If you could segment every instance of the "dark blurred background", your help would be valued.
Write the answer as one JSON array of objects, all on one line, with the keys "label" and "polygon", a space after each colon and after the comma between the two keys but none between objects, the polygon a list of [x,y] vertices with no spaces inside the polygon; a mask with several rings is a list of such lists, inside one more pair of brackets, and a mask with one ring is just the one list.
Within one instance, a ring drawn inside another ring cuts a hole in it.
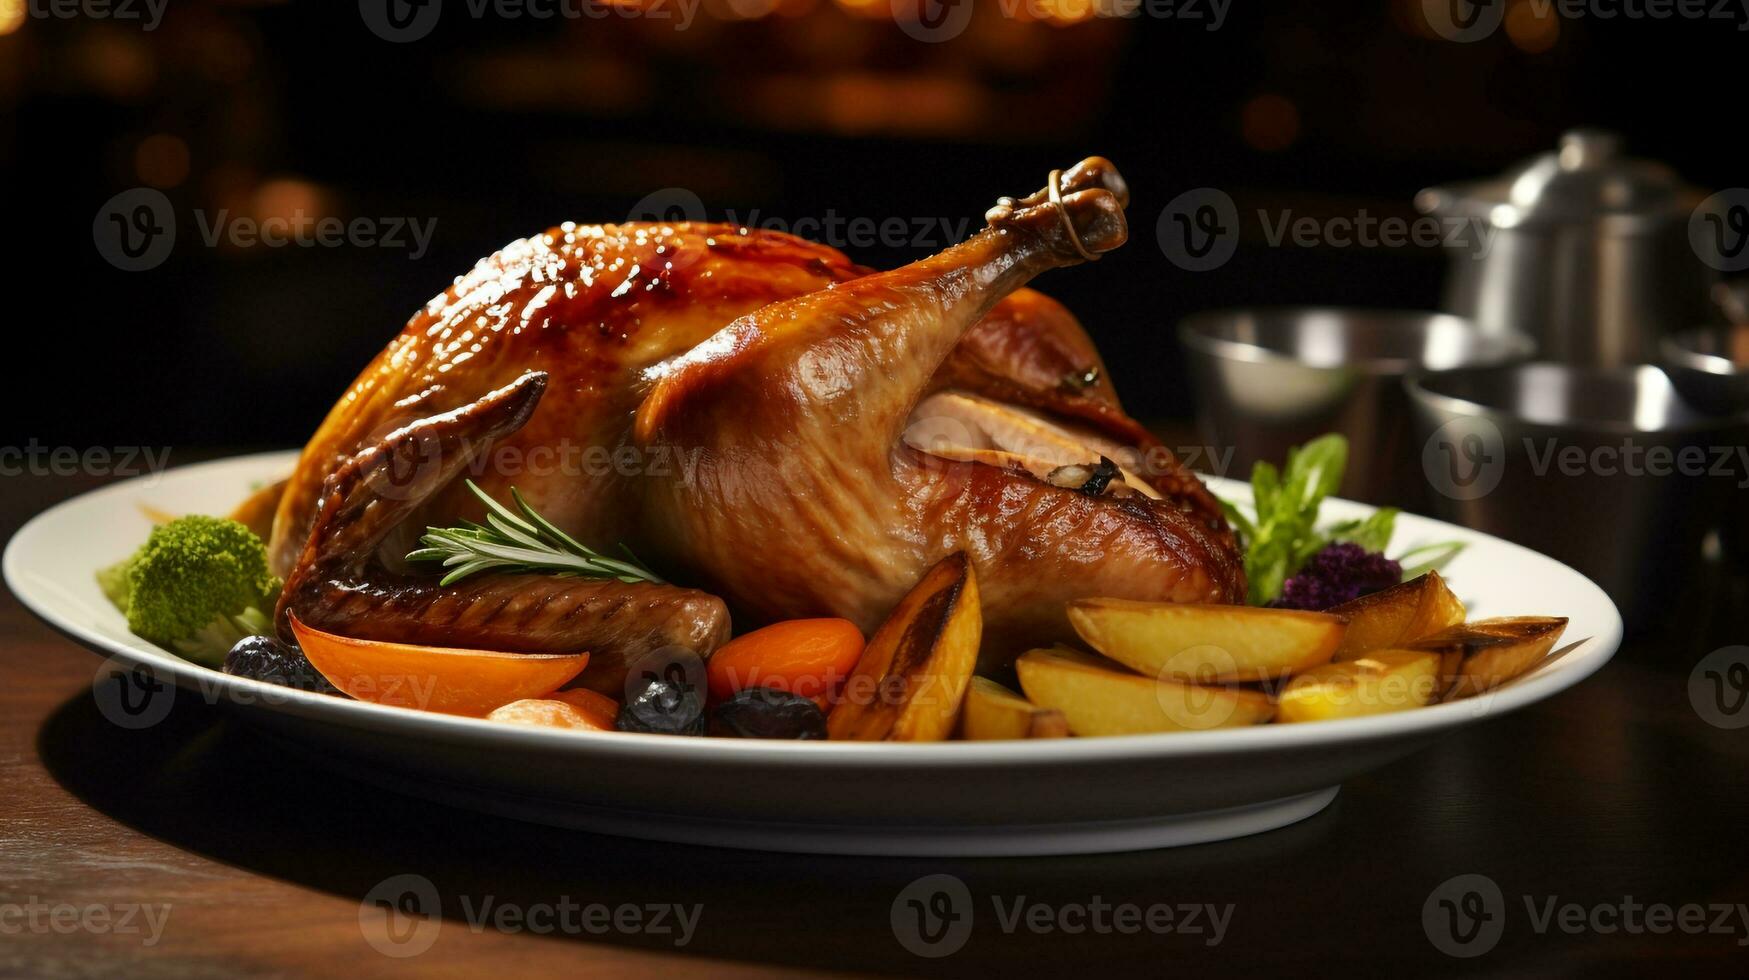
[{"label": "dark blurred background", "polygon": [[[1243,214],[1412,216],[1411,195],[1426,185],[1497,172],[1581,123],[1620,130],[1633,153],[1663,159],[1703,188],[1743,183],[1733,117],[1746,36],[1729,20],[1564,18],[1548,0],[1504,0],[1504,27],[1474,44],[1446,40],[1428,26],[1420,0],[1336,4],[1180,3],[1167,18],[1098,16],[1090,0],[1029,0],[1006,15],[999,0],[978,0],[965,31],[942,43],[922,43],[900,28],[888,0],[706,0],[682,30],[684,10],[593,8],[594,17],[477,16],[454,0],[426,37],[394,44],[372,32],[360,3],[174,1],[152,28],[145,0],[55,5],[66,0],[0,0],[0,154],[6,160],[10,371],[4,400],[10,443],[257,446],[300,443],[346,384],[412,312],[485,253],[561,221],[619,221],[652,190],[688,188],[714,218],[973,221],[999,195],[1031,192],[1048,172],[1096,152],[1116,160],[1133,186],[1132,243],[1096,266],[1056,273],[1038,284],[1074,308],[1100,343],[1132,412],[1145,419],[1185,418],[1191,405],[1171,327],[1185,313],[1226,304],[1305,303],[1434,306],[1444,265],[1437,248],[1272,246],[1249,217],[1235,258],[1212,272],[1182,272],[1156,245],[1154,222],[1175,194],[1206,185],[1227,191]],[[206,245],[200,228],[218,217],[437,222],[427,251],[402,247]],[[113,195],[139,187],[162,189],[175,209],[179,236],[167,259],[147,271],[119,271],[94,245],[94,221]],[[837,244],[870,265],[896,265],[947,244],[938,229],[931,239]]]}]

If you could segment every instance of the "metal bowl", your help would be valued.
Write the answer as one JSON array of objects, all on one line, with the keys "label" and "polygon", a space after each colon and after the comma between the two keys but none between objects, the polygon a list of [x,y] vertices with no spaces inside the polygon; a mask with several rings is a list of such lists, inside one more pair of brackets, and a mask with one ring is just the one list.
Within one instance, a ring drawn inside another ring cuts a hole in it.
[{"label": "metal bowl", "polygon": [[1402,378],[1419,371],[1505,363],[1530,357],[1534,344],[1519,334],[1484,334],[1460,316],[1416,311],[1327,308],[1228,309],[1195,315],[1179,324],[1179,337],[1189,353],[1203,434],[1217,460],[1231,449],[1230,475],[1243,476],[1258,459],[1279,462],[1291,447],[1327,432],[1342,432],[1351,442],[1350,460],[1341,493],[1350,498],[1417,509],[1426,502],[1426,488],[1413,454]]},{"label": "metal bowl", "polygon": [[1749,476],[1738,453],[1749,418],[1708,415],[1685,401],[1665,371],[1649,365],[1605,369],[1545,362],[1494,368],[1461,370],[1413,377],[1407,384],[1421,446],[1420,459],[1437,515],[1504,537],[1563,560],[1598,583],[1616,601],[1630,625],[1647,625],[1702,561],[1702,539],[1718,524],[1731,492]]},{"label": "metal bowl", "polygon": [[1749,324],[1733,326],[1712,326],[1689,329],[1664,337],[1660,346],[1663,363],[1683,397],[1707,412],[1727,415],[1749,410]]}]

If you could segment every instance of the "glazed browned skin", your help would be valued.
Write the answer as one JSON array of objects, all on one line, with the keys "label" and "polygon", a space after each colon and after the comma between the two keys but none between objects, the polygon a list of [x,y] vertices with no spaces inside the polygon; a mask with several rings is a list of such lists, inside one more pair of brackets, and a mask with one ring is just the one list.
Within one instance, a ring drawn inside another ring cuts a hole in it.
[{"label": "glazed browned skin", "polygon": [[375,556],[381,543],[421,505],[421,495],[405,493],[396,473],[422,472],[426,489],[446,485],[498,440],[525,426],[548,385],[546,375],[532,372],[466,407],[414,422],[345,461],[324,483],[322,500],[305,548],[286,582],[278,612],[281,631],[289,636],[289,615],[323,629],[358,638],[519,652],[597,649],[590,673],[608,691],[618,686],[627,656],[665,646],[709,651],[729,639],[729,616],[721,599],[699,591],[661,584],[617,582],[534,574],[476,576],[444,588],[426,576],[397,574]]},{"label": "glazed browned skin", "polygon": [[[348,457],[410,422],[462,407],[532,371],[545,372],[551,383],[526,425],[494,446],[494,457],[466,474],[502,500],[513,483],[547,516],[594,547],[610,546],[627,533],[643,480],[594,463],[600,452],[626,445],[631,414],[642,397],[641,373],[650,365],[691,348],[735,318],[778,300],[817,290],[864,273],[838,252],[791,237],[718,225],[562,226],[491,255],[428,304],[350,386],[306,447],[276,514],[270,551],[277,573],[287,575],[306,542],[322,483]],[[463,489],[450,486],[422,510],[435,523],[480,513]],[[415,467],[395,476],[406,494],[425,493],[435,481]],[[404,538],[384,551],[405,554]],[[561,451],[572,454],[571,465],[550,455]]]},{"label": "glazed browned skin", "polygon": [[[657,552],[693,570],[695,582],[761,621],[827,610],[871,631],[931,563],[963,548],[975,562],[984,599],[987,664],[998,664],[1018,648],[1072,637],[1063,610],[1064,599],[1095,595],[1178,601],[1236,601],[1244,586],[1235,547],[1205,490],[1181,470],[1161,475],[1166,485],[1194,484],[1194,492],[1162,501],[1082,495],[1011,470],[975,464],[947,464],[900,445],[899,430],[968,331],[1002,299],[1045,270],[1083,262],[1054,206],[1038,202],[929,259],[762,308],[655,373],[658,382],[640,406],[634,433],[640,444],[702,450],[695,480],[662,483],[647,530]],[[1127,191],[1108,163],[1095,159],[1064,175],[1064,204],[1084,247],[1099,253],[1123,244]],[[1043,400],[1040,383],[1008,375],[993,384],[997,398],[1021,388]]]},{"label": "glazed browned skin", "polygon": [[[707,225],[568,226],[504,249],[431,303],[360,377],[308,446],[276,515],[271,553],[290,579],[281,612],[351,635],[517,650],[593,649],[605,664],[663,642],[709,651],[728,634],[722,596],[742,629],[787,616],[844,615],[869,632],[930,563],[963,547],[978,565],[990,648],[999,651],[1068,637],[1062,600],[1087,595],[1236,602],[1245,588],[1231,537],[1202,484],[1170,460],[1148,479],[1167,499],[1089,497],[1007,469],[928,458],[900,444],[897,433],[922,395],[947,386],[1048,410],[1143,451],[1158,445],[1122,412],[1093,345],[1067,310],[1020,286],[1040,271],[1081,261],[1056,212],[1039,194],[968,242],[903,269],[869,275],[833,250],[785,236]],[[399,560],[425,525],[481,515],[452,477],[464,473],[501,500],[513,484],[560,526],[599,549],[626,542],[671,578],[708,591],[533,576],[482,576],[445,589]],[[1100,252],[1122,243],[1125,188],[1108,163],[1095,158],[1064,174],[1065,204],[1086,246]],[[621,452],[633,467],[576,465],[593,446]]]}]

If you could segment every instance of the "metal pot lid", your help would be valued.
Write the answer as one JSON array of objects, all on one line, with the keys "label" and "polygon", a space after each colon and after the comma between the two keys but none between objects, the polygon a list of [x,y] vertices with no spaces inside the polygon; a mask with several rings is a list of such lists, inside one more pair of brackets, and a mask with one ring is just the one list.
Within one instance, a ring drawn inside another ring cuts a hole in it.
[{"label": "metal pot lid", "polygon": [[1667,166],[1653,161],[1623,157],[1621,139],[1615,134],[1595,129],[1576,129],[1563,134],[1558,150],[1533,157],[1496,178],[1424,190],[1415,197],[1416,206],[1425,213],[1482,218],[1498,228],[1594,222],[1599,221],[1628,229],[1665,223],[1674,218],[1685,218],[1704,196],[1688,186]]}]

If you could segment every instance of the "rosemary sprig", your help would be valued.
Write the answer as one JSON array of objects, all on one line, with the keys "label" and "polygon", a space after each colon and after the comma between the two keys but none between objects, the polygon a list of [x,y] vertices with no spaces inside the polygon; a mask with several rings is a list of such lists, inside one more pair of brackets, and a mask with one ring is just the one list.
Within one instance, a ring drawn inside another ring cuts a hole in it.
[{"label": "rosemary sprig", "polygon": [[627,583],[664,581],[646,567],[622,544],[625,560],[605,556],[581,544],[536,512],[513,486],[510,491],[516,511],[494,500],[469,479],[465,484],[487,507],[487,524],[465,521],[453,528],[429,528],[420,541],[425,546],[406,555],[408,561],[439,561],[449,570],[439,584],[446,586],[475,573],[488,570],[535,571],[616,580]]}]

